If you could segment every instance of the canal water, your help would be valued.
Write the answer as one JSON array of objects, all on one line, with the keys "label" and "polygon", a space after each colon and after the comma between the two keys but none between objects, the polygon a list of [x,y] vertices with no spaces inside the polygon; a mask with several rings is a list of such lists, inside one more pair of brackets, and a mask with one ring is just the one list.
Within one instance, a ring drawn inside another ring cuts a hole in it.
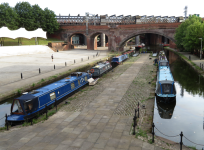
[{"label": "canal water", "polygon": [[[10,115],[10,110],[13,99],[11,99],[1,102],[0,103],[0,127],[4,127],[5,123],[5,114]],[[17,109],[17,108],[15,105],[16,109]]]},{"label": "canal water", "polygon": [[[204,79],[200,76],[187,64],[171,51],[166,51],[166,53],[175,82],[176,90],[177,91],[175,103],[165,104],[161,103],[158,99],[155,98],[154,118],[153,121],[156,127],[155,132],[156,135],[179,143],[180,141],[180,136],[176,136],[183,132],[184,137],[183,138],[183,144],[187,146],[192,146],[198,149],[202,149],[204,146],[200,146],[192,143],[193,142],[199,144],[204,145]],[[175,136],[177,137],[167,137],[169,136]],[[159,133],[162,132],[163,134]]]}]

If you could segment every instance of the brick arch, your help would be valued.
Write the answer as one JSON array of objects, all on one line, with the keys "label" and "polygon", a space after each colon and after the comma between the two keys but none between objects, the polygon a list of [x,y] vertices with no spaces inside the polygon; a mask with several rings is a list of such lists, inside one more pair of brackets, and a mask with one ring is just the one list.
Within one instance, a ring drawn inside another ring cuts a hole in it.
[{"label": "brick arch", "polygon": [[68,36],[68,42],[71,42],[71,38],[75,35],[77,34],[81,34],[85,36],[87,39],[87,35],[81,32],[75,32],[69,35]]},{"label": "brick arch", "polygon": [[106,35],[108,38],[109,41],[109,36],[108,32],[98,31],[96,32],[94,32],[89,35],[87,42],[87,49],[92,50],[97,50],[97,41],[95,40],[96,36],[102,34],[102,33]]},{"label": "brick arch", "polygon": [[87,38],[86,34],[82,32],[70,32],[72,33],[67,33],[67,48],[68,50],[72,49],[72,41],[71,40],[72,36],[76,35],[77,34],[82,34],[83,35]]},{"label": "brick arch", "polygon": [[106,32],[102,31],[96,31],[98,32],[93,32],[89,35],[90,39],[92,37],[94,37],[98,34],[102,34],[102,33],[108,36],[109,36],[109,31],[104,31]]},{"label": "brick arch", "polygon": [[143,30],[145,31],[137,31],[133,33],[129,34],[124,38],[123,38],[119,44],[119,49],[120,49],[124,46],[125,42],[129,40],[129,39],[141,34],[149,33],[153,34],[157,34],[165,37],[169,39],[175,43],[174,34],[170,34],[166,33],[166,30],[162,31],[161,30],[159,31]]}]

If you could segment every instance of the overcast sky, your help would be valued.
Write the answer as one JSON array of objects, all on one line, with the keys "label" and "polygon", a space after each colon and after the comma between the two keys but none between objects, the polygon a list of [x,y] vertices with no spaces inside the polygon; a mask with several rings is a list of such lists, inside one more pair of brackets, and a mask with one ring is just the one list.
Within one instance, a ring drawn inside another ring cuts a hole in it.
[{"label": "overcast sky", "polygon": [[[110,16],[116,14],[117,16],[120,15],[133,15],[131,16],[138,15],[142,16],[144,15],[151,16],[149,15],[160,16],[184,16],[184,7],[188,5],[188,10],[187,15],[192,14],[200,14],[201,17],[204,17],[204,10],[203,12],[204,5],[204,1],[202,0],[122,0],[86,0],[51,0],[47,1],[45,0],[25,0],[28,2],[32,5],[37,4],[43,9],[47,7],[55,12],[56,15],[68,15],[75,16],[79,14],[84,17],[86,11],[92,14],[104,15],[107,14]],[[18,1],[19,0],[0,0],[0,3],[7,2],[8,2],[11,7],[14,7]]]}]

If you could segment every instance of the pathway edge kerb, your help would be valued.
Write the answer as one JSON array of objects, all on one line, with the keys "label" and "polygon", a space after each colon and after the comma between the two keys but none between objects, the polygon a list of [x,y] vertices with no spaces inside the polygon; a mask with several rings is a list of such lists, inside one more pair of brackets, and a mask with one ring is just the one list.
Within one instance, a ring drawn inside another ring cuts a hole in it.
[{"label": "pathway edge kerb", "polygon": [[[29,83],[19,88],[15,88],[11,90],[8,92],[4,93],[0,93],[0,101],[4,101],[5,100],[19,95],[18,90],[22,91],[20,92],[22,93],[26,91],[29,91],[38,88],[42,86],[44,86],[53,82],[61,79],[69,75],[70,75],[70,73],[79,70],[77,69],[82,69],[82,68],[94,65],[97,61],[104,60],[106,60],[108,57],[109,56],[101,58],[99,56],[97,59],[90,62],[91,61],[88,61],[74,65],[68,66],[69,68],[61,68],[55,71],[55,70],[45,73],[41,75],[31,77],[31,78],[20,80],[16,82],[11,83],[4,86],[0,86],[0,89],[8,87],[10,89],[11,87],[15,87],[15,84],[21,83],[24,82],[24,83],[29,82]],[[55,74],[51,75],[50,75],[46,76],[48,73],[49,74],[55,72],[56,72]],[[32,85],[33,83],[35,84],[38,84],[33,87]],[[35,80],[36,81],[29,81],[31,79]],[[52,79],[48,79],[51,77],[53,77]],[[73,70],[69,71],[70,68]],[[53,76],[58,76],[54,78]],[[41,81],[43,79],[46,81]],[[44,78],[41,76],[45,76]],[[35,79],[37,80],[34,79],[37,78],[39,79]],[[72,68],[75,67],[77,68]],[[85,66],[84,64],[85,62]],[[39,83],[40,82],[42,83]]]}]

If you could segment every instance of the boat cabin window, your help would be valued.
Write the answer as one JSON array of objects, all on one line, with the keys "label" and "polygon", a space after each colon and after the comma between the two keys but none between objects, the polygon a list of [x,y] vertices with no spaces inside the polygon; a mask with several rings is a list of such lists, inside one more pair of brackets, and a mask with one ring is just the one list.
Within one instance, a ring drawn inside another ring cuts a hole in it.
[{"label": "boat cabin window", "polygon": [[172,84],[162,84],[162,88],[163,94],[173,94],[171,92]]},{"label": "boat cabin window", "polygon": [[168,66],[168,62],[160,62],[160,66]]},{"label": "boat cabin window", "polygon": [[85,76],[85,81],[87,81],[87,76]]},{"label": "boat cabin window", "polygon": [[71,82],[71,89],[74,89],[75,87],[74,81],[72,84]]},{"label": "boat cabin window", "polygon": [[24,108],[27,113],[31,112],[31,111],[33,107],[33,105],[32,100],[27,100],[24,104]]},{"label": "boat cabin window", "polygon": [[[23,111],[20,103],[18,99],[15,99],[13,105],[12,109],[12,113],[17,114],[23,114]],[[13,107],[16,106],[17,106],[17,110]]]},{"label": "boat cabin window", "polygon": [[114,58],[113,57],[112,62],[119,61],[119,58]]},{"label": "boat cabin window", "polygon": [[51,92],[53,93],[50,93],[50,99],[53,100],[56,98],[55,92]]}]

